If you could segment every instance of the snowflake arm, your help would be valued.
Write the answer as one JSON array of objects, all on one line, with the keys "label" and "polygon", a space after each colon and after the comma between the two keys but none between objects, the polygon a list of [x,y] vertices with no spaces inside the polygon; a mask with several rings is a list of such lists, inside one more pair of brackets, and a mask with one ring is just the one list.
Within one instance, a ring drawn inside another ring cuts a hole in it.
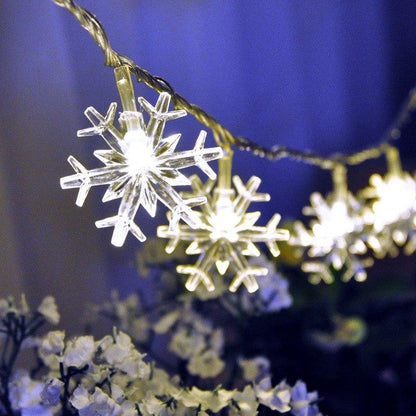
[{"label": "snowflake arm", "polygon": [[238,251],[231,249],[229,253],[237,272],[229,287],[230,292],[236,292],[240,285],[244,284],[248,292],[252,293],[258,290],[259,286],[255,277],[258,276],[263,276],[268,274],[268,270],[264,267],[254,266],[249,266],[248,262],[245,257],[241,255]]}]

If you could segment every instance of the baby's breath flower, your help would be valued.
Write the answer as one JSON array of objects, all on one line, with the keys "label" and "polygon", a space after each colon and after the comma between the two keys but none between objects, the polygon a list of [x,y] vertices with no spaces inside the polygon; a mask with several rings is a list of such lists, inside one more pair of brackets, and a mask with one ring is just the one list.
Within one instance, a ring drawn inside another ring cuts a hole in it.
[{"label": "baby's breath flower", "polygon": [[219,411],[227,406],[232,396],[232,393],[226,390],[221,389],[212,391],[206,390],[202,390],[196,387],[193,387],[189,390],[184,390],[180,396],[180,400],[186,407],[195,408],[199,408],[202,410],[210,410],[211,412],[218,413]]},{"label": "baby's breath flower", "polygon": [[145,342],[148,340],[149,334],[150,324],[148,320],[144,317],[140,317],[133,320],[130,326],[131,334],[134,340],[138,342]]},{"label": "baby's breath flower", "polygon": [[115,335],[112,343],[105,343],[107,344],[103,349],[102,355],[106,362],[133,377],[146,378],[150,373],[150,368],[143,360],[144,355],[139,353],[135,348],[130,337],[126,334],[120,331]]},{"label": "baby's breath flower", "polygon": [[177,321],[178,320],[180,316],[180,310],[176,310],[166,314],[153,326],[153,330],[157,333],[164,334],[162,333],[167,333]]},{"label": "baby's breath flower", "polygon": [[60,397],[64,384],[62,381],[54,378],[47,381],[44,386],[40,394],[43,403],[52,406],[57,406],[60,402]]},{"label": "baby's breath flower", "polygon": [[291,396],[291,413],[296,416],[316,416],[320,415],[319,411],[317,407],[314,403],[318,398],[317,392],[308,392],[307,389],[306,384],[300,380],[298,380],[292,389]]},{"label": "baby's breath flower", "polygon": [[87,390],[82,386],[78,386],[74,391],[70,400],[73,407],[78,410],[78,414],[81,416],[122,416],[122,410],[118,404],[109,396],[98,387],[96,387],[93,393],[89,394]]},{"label": "baby's breath flower", "polygon": [[57,306],[55,302],[55,298],[51,296],[46,296],[42,301],[37,310],[48,322],[54,325],[58,324],[60,320],[60,315],[58,311]]},{"label": "baby's breath flower", "polygon": [[0,298],[0,318],[4,318],[7,314],[9,311],[10,305],[8,301],[6,299],[2,298],[1,300]]},{"label": "baby's breath flower", "polygon": [[258,382],[264,378],[268,374],[270,367],[270,363],[268,359],[261,356],[250,359],[245,359],[239,358],[238,363],[243,371],[243,376],[245,380],[254,382]]},{"label": "baby's breath flower", "polygon": [[67,367],[71,367],[70,366],[79,368],[83,367],[91,362],[94,354],[95,350],[94,340],[92,336],[81,336],[70,340],[65,350],[64,355],[63,362]]},{"label": "baby's breath flower", "polygon": [[52,354],[57,355],[61,355],[64,349],[65,343],[64,345],[65,332],[56,330],[58,331],[51,331],[40,341],[39,352],[42,358]]},{"label": "baby's breath flower", "polygon": [[200,354],[194,354],[189,361],[187,365],[187,368],[190,373],[194,375],[198,375],[204,378],[214,377],[220,374],[224,368],[225,364],[219,357],[216,351],[212,350],[208,350]]},{"label": "baby's breath flower", "polygon": [[190,332],[184,328],[182,328],[173,335],[169,345],[169,349],[180,357],[184,359],[188,359],[198,352],[204,349],[206,345],[205,339],[200,333],[196,332]]},{"label": "baby's breath flower", "polygon": [[252,387],[247,385],[242,392],[236,390],[233,395],[233,401],[230,408],[229,416],[253,416],[257,415],[258,404],[255,393]]},{"label": "baby's breath flower", "polygon": [[41,414],[35,412],[35,410],[40,411],[42,406],[40,406],[41,400],[41,393],[44,387],[43,382],[32,380],[29,376],[28,372],[24,370],[17,370],[12,379],[10,385],[10,399],[13,409],[20,410],[23,414],[30,415]]},{"label": "baby's breath flower", "polygon": [[266,406],[273,410],[276,410],[283,413],[289,411],[292,407],[289,405],[291,397],[291,390],[289,385],[284,381],[283,381],[273,388],[269,377],[267,377],[260,382],[261,383],[255,385],[256,394],[260,402],[261,403]]}]

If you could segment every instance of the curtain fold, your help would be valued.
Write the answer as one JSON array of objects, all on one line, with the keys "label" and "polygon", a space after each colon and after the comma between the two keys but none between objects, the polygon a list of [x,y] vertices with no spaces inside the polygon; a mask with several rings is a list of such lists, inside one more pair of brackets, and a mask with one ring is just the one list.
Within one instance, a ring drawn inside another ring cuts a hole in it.
[{"label": "curtain fold", "polygon": [[[416,34],[411,17],[416,15],[414,2],[403,2],[392,8],[387,1],[240,1],[214,2],[206,0],[165,2],[79,0],[102,21],[114,48],[151,72],[164,78],[183,96],[201,106],[236,134],[246,136],[264,145],[279,144],[323,154],[352,151],[376,143],[416,78],[416,65],[413,58]],[[105,300],[113,286],[127,293],[140,285],[134,263],[134,254],[140,245],[130,237],[123,250],[110,246],[110,230],[95,230],[94,221],[114,213],[117,207],[101,203],[102,190],[92,190],[82,211],[74,206],[76,191],[59,190],[59,178],[72,173],[66,159],[70,153],[89,166],[97,164],[92,155],[93,150],[103,148],[99,138],[78,139],[75,132],[90,125],[82,113],[90,104],[104,113],[112,101],[118,101],[111,68],[103,67],[104,55],[68,12],[45,0],[34,2],[18,0],[1,2],[0,11],[0,81],[2,96],[0,107],[0,149],[1,245],[1,296],[23,290],[36,302],[50,292],[56,295],[66,317],[66,324],[75,328],[79,324],[71,318],[85,302]],[[233,171],[245,179],[254,174],[263,178],[260,191],[272,194],[272,202],[263,208],[265,221],[277,210],[286,218],[298,216],[310,193],[329,182],[326,174],[317,169],[286,161],[271,163],[237,151]],[[189,116],[186,122],[169,126],[172,132],[183,131],[182,146],[191,148],[201,126]],[[158,221],[165,222],[163,209],[155,221],[139,210],[139,223],[154,234]],[[157,96],[145,86],[136,84],[136,92],[154,102]]]}]

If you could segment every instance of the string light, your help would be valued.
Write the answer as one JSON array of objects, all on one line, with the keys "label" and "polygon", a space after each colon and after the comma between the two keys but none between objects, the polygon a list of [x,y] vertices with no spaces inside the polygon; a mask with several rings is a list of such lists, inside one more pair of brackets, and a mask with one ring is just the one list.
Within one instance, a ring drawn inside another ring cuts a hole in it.
[{"label": "string light", "polygon": [[163,133],[166,122],[187,115],[184,110],[169,111],[170,95],[164,92],[160,95],[154,107],[142,97],[138,99],[141,106],[149,115],[149,122],[145,124],[142,113],[137,111],[133,86],[131,81],[129,68],[125,65],[115,69],[115,76],[123,108],[119,118],[120,130],[113,125],[117,104],[111,104],[105,117],[91,106],[84,113],[94,126],[77,132],[79,137],[100,135],[111,149],[97,150],[93,154],[106,166],[95,169],[88,170],[76,159],[71,155],[68,160],[77,174],[61,178],[61,188],[79,188],[76,204],[82,206],[91,187],[98,185],[109,185],[102,202],[122,198],[117,215],[97,221],[96,226],[100,228],[113,226],[112,245],[122,246],[129,231],[141,242],[147,238],[133,220],[141,204],[153,218],[156,212],[157,199],[175,213],[174,219],[180,218],[193,228],[199,227],[200,223],[198,216],[192,211],[190,205],[198,205],[205,202],[205,198],[201,197],[190,201],[184,200],[173,187],[180,185],[189,185],[191,181],[178,170],[197,165],[210,179],[215,179],[216,175],[207,162],[220,158],[224,154],[220,147],[204,148],[206,132],[201,131],[192,150],[174,152],[181,136],[177,134],[164,138]]},{"label": "string light", "polygon": [[188,290],[194,291],[201,282],[208,291],[213,291],[215,287],[209,271],[215,266],[220,275],[224,275],[229,268],[233,268],[236,273],[229,287],[230,291],[235,292],[243,283],[249,292],[255,292],[259,287],[255,277],[268,274],[267,268],[249,265],[246,256],[259,256],[260,252],[255,243],[265,242],[273,256],[278,256],[280,252],[276,242],[288,240],[290,233],[286,230],[276,228],[281,218],[279,214],[275,214],[265,227],[255,225],[261,214],[260,212],[246,212],[251,202],[264,202],[270,200],[270,195],[257,193],[261,180],[253,175],[245,186],[238,176],[233,177],[234,190],[231,185],[231,167],[232,153],[229,149],[227,153],[219,162],[219,170],[217,187],[214,180],[203,184],[197,176],[192,177],[193,197],[203,196],[207,197],[207,203],[201,206],[198,212],[201,226],[193,231],[187,224],[179,224],[174,228],[166,226],[159,226],[157,233],[159,237],[170,239],[165,251],[171,254],[180,241],[191,241],[186,250],[187,255],[200,255],[195,265],[181,265],[176,268],[179,273],[190,275],[185,285]]},{"label": "string light", "polygon": [[[118,53],[111,47],[102,25],[94,16],[71,0],[53,0],[56,4],[69,10],[87,31],[105,54],[106,64],[114,67],[124,111],[120,115],[120,131],[113,124],[117,104],[112,103],[105,117],[91,107],[85,113],[95,127],[79,131],[80,137],[99,133],[112,149],[96,151],[95,155],[106,167],[88,170],[72,156],[68,159],[77,174],[61,179],[62,188],[79,187],[77,205],[82,205],[92,185],[110,185],[102,200],[123,198],[117,215],[97,222],[98,227],[115,226],[111,243],[121,246],[130,230],[141,242],[146,238],[133,220],[141,204],[153,217],[158,199],[171,210],[168,226],[159,227],[158,233],[161,237],[171,238],[166,251],[173,251],[179,241],[192,241],[186,253],[201,255],[194,266],[180,266],[178,271],[191,275],[186,285],[192,291],[202,282],[210,290],[214,289],[208,272],[213,263],[220,274],[225,274],[232,264],[237,273],[229,288],[234,291],[243,283],[252,292],[258,287],[255,277],[265,272],[259,270],[248,273],[247,255],[257,255],[258,249],[253,242],[265,242],[273,254],[279,253],[275,242],[287,238],[285,233],[272,234],[280,219],[277,213],[267,227],[254,226],[261,213],[246,213],[249,204],[256,199],[267,200],[256,192],[261,180],[253,176],[245,186],[238,177],[234,178],[234,190],[230,184],[225,186],[222,178],[215,186],[215,174],[207,163],[222,156],[221,148],[204,149],[205,132],[200,133],[193,151],[174,153],[180,135],[162,138],[164,123],[190,113],[202,124],[211,129],[218,145],[228,150],[232,146],[272,160],[289,158],[334,171],[334,191],[325,198],[319,193],[312,193],[310,207],[305,207],[304,214],[317,217],[310,222],[310,230],[298,221],[289,244],[309,249],[301,268],[310,274],[310,280],[332,282],[335,272],[341,275],[343,280],[366,280],[365,267],[372,265],[372,259],[361,257],[369,246],[376,257],[398,254],[397,245],[405,245],[405,254],[416,252],[416,183],[414,177],[402,171],[397,150],[389,145],[400,136],[403,128],[416,108],[416,88],[412,89],[388,131],[382,137],[379,144],[350,155],[321,156],[309,151],[300,151],[276,145],[269,149],[246,138],[234,135],[200,107],[190,103],[175,91],[167,81],[141,68],[131,59]],[[370,178],[370,186],[359,194],[364,200],[358,200],[346,189],[345,166],[361,164],[367,160],[380,157],[385,151],[390,168],[384,178],[376,174]],[[141,113],[137,112],[130,77],[130,71],[139,80],[161,94],[155,108],[142,98],[138,101],[151,118],[145,126]],[[195,164],[211,178],[205,185],[196,177],[189,179],[178,170]],[[194,190],[185,200],[172,186],[190,184]],[[236,208],[236,201],[245,201],[246,207],[238,212]],[[167,111],[171,99],[177,111]],[[203,204],[207,199],[209,204],[201,206],[199,211],[190,208]],[[154,129],[155,135],[152,139],[149,130]]]}]

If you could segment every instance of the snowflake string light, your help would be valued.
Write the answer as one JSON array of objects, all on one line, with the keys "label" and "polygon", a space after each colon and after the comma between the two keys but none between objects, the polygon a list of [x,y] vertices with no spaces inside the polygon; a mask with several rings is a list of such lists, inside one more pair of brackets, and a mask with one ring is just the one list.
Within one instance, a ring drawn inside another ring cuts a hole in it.
[{"label": "snowflake string light", "polygon": [[357,256],[365,253],[367,249],[363,239],[364,222],[361,213],[361,205],[347,189],[345,167],[339,166],[334,171],[334,192],[328,195],[327,200],[320,193],[312,193],[311,198],[311,206],[305,207],[303,211],[305,215],[317,217],[310,222],[310,229],[306,229],[300,221],[295,224],[295,234],[291,240],[291,244],[309,248],[307,256],[318,260],[307,260],[302,263],[302,270],[310,274],[310,279],[314,284],[322,280],[328,283],[332,283],[333,279],[332,269],[342,272],[342,280],[347,281],[354,277],[358,282],[366,279],[365,267],[372,265],[372,259],[361,259]]},{"label": "snowflake string light", "polygon": [[216,175],[207,162],[220,158],[223,153],[220,147],[204,148],[206,132],[201,130],[193,150],[174,152],[181,135],[177,134],[164,138],[163,133],[166,122],[186,115],[185,110],[169,111],[170,95],[166,93],[161,93],[154,107],[142,97],[138,98],[140,105],[149,115],[149,122],[145,124],[142,113],[137,111],[133,87],[128,67],[122,66],[114,70],[123,108],[119,118],[120,130],[113,125],[116,112],[116,103],[111,104],[106,115],[101,115],[94,107],[89,107],[84,113],[94,126],[77,132],[79,137],[100,135],[111,149],[97,150],[93,153],[105,166],[88,170],[72,156],[67,159],[76,173],[61,179],[61,188],[80,188],[75,205],[82,206],[91,187],[99,185],[109,185],[102,202],[122,198],[117,215],[95,222],[98,228],[113,226],[112,245],[122,246],[129,231],[141,242],[147,238],[133,220],[141,204],[149,214],[154,218],[158,199],[174,213],[174,220],[182,219],[192,228],[198,227],[200,222],[198,215],[192,211],[191,207],[205,202],[205,198],[201,197],[185,201],[173,187],[180,185],[189,185],[191,181],[178,170],[192,166],[198,166],[210,179],[215,179]]},{"label": "snowflake string light", "polygon": [[386,154],[388,165],[388,171],[384,178],[377,174],[372,175],[369,181],[371,185],[362,191],[362,196],[371,200],[370,209],[366,209],[365,222],[373,227],[369,235],[367,241],[377,257],[381,258],[388,254],[394,256],[398,254],[397,245],[402,246],[407,242],[405,249],[405,254],[412,254],[416,249],[416,180],[409,173],[402,170],[398,150],[390,146],[386,150]]},{"label": "snowflake string light", "polygon": [[193,230],[188,225],[180,223],[173,229],[167,226],[158,227],[158,236],[170,239],[165,251],[171,254],[180,241],[191,241],[185,252],[190,255],[200,255],[195,265],[181,265],[176,268],[179,273],[190,275],[185,285],[189,291],[194,291],[201,282],[208,291],[213,291],[215,287],[209,271],[215,266],[220,275],[224,275],[231,267],[236,273],[229,287],[230,291],[235,292],[243,283],[249,292],[255,292],[259,287],[255,277],[265,275],[269,272],[265,267],[249,265],[246,256],[259,256],[260,252],[255,243],[265,242],[273,256],[279,256],[279,250],[276,241],[289,240],[289,231],[276,228],[281,218],[279,214],[275,214],[266,226],[254,226],[261,214],[260,212],[246,212],[251,202],[264,202],[270,199],[270,195],[257,193],[261,180],[253,175],[245,185],[237,175],[233,177],[234,190],[228,180],[231,168],[231,157],[229,154],[220,161],[218,185],[214,187],[216,181],[210,180],[204,185],[196,175],[192,177],[193,196],[199,197],[203,194],[207,199],[207,203],[203,205],[198,213],[201,225],[198,229]]}]

